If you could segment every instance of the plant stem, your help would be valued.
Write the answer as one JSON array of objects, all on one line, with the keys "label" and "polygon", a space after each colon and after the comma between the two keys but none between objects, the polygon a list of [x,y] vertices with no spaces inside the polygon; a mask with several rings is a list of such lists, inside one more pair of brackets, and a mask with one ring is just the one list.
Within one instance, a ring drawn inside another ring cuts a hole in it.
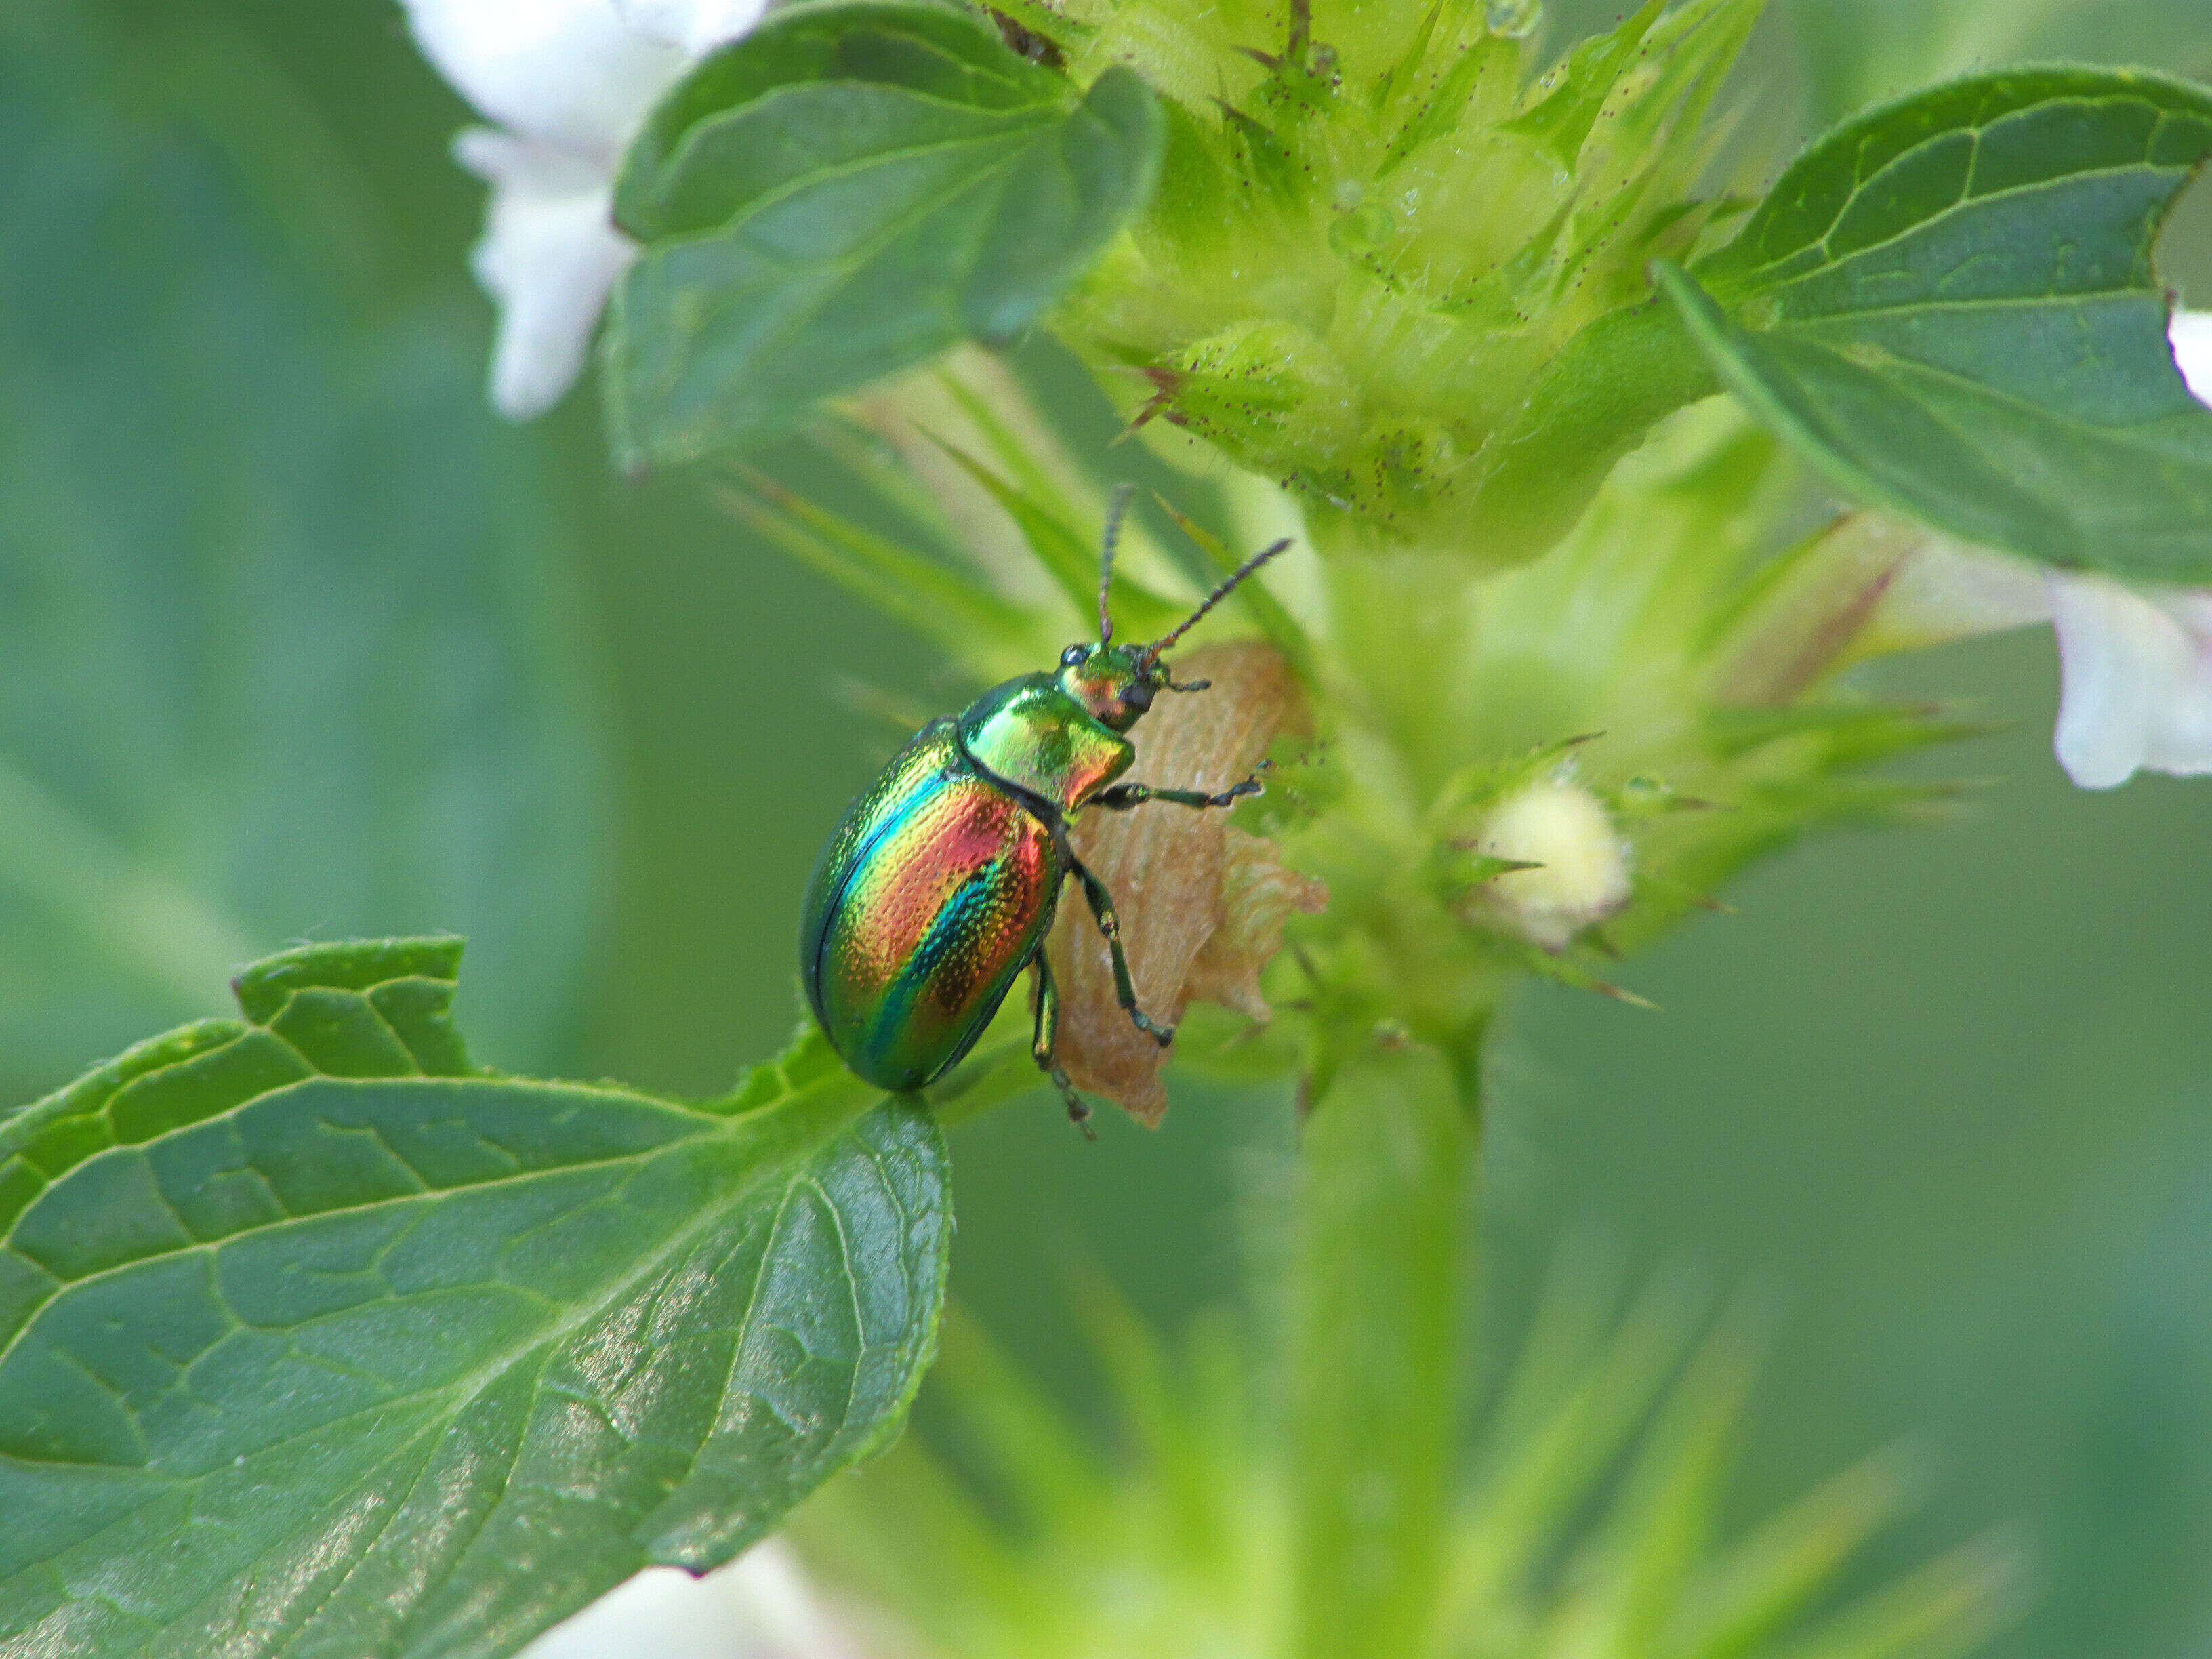
[{"label": "plant stem", "polygon": [[1460,1413],[1459,1334],[1464,1270],[1462,1220],[1476,1136],[1476,1118],[1464,1107],[1455,1067],[1434,1048],[1401,1041],[1365,1042],[1335,1067],[1306,1121],[1291,1402],[1297,1585],[1293,1652],[1301,1659],[1413,1658],[1430,1646]]}]

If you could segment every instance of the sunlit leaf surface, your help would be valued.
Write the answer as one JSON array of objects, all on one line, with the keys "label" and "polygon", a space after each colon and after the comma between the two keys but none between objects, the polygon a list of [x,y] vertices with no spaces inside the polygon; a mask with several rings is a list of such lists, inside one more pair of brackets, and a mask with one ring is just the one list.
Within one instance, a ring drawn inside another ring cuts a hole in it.
[{"label": "sunlit leaf surface", "polygon": [[313,947],[258,964],[237,985],[245,1021],[208,1021],[146,1043],[0,1124],[0,1654],[419,1656],[506,1652],[649,1561],[708,1567],[761,1537],[820,1481],[894,1432],[931,1352],[950,1233],[942,1142],[925,1113],[875,1100],[811,1036],[726,1101],[687,1106],[610,1087],[526,1081],[473,1070],[448,1018],[459,940]]},{"label": "sunlit leaf surface", "polygon": [[1937,88],[1859,117],[1818,141],[1789,169],[1734,243],[1685,273],[1662,266],[1660,280],[1724,384],[1850,494],[1900,508],[1953,533],[2058,564],[2166,581],[2212,580],[2212,412],[2192,398],[2174,367],[2166,337],[2166,301],[2152,262],[2153,244],[2176,198],[2212,149],[2212,91],[2130,71],[2057,69],[1994,73]]},{"label": "sunlit leaf surface", "polygon": [[670,96],[630,158],[620,190],[619,215],[648,249],[618,290],[607,343],[610,416],[618,457],[634,465],[747,447],[804,424],[817,401],[911,365],[966,337],[1004,342],[1035,319],[1086,266],[1152,188],[1163,126],[1152,92],[1127,70],[1109,70],[1079,99],[1062,77],[1019,59],[979,24],[934,8],[872,3],[797,9],[709,60]]}]

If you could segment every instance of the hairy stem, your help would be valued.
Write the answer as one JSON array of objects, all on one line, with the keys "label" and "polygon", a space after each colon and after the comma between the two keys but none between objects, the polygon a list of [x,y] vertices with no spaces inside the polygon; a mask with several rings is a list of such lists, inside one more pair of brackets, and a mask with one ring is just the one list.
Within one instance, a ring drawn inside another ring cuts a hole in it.
[{"label": "hairy stem", "polygon": [[1306,1121],[1291,1402],[1297,1575],[1294,1651],[1299,1659],[1366,1659],[1376,1654],[1417,1656],[1429,1647],[1456,1445],[1460,1402],[1459,1324],[1464,1270],[1462,1220],[1476,1133],[1452,1064],[1437,1051],[1407,1041],[1366,1043],[1334,1069]]}]

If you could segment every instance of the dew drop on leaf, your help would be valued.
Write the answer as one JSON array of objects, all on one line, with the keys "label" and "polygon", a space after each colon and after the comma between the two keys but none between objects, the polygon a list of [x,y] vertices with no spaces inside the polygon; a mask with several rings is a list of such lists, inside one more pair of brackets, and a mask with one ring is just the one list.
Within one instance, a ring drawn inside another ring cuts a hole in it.
[{"label": "dew drop on leaf", "polygon": [[1489,31],[1495,35],[1518,40],[1531,36],[1543,22],[1543,0],[1487,0],[1486,21]]}]

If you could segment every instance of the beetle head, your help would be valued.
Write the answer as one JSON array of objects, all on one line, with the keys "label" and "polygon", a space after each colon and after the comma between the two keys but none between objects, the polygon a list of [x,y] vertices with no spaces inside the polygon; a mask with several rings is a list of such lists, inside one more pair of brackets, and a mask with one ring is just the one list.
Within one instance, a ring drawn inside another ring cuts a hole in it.
[{"label": "beetle head", "polygon": [[1171,688],[1169,672],[1146,645],[1115,645],[1103,641],[1073,643],[1061,653],[1057,672],[1058,684],[1103,724],[1117,732],[1127,731],[1150,708],[1158,692]]},{"label": "beetle head", "polygon": [[1206,689],[1206,681],[1176,685],[1161,656],[1237,586],[1291,544],[1281,539],[1249,558],[1208,594],[1188,617],[1154,644],[1114,646],[1109,601],[1113,560],[1120,525],[1132,490],[1126,483],[1116,489],[1109,505],[1103,537],[1098,597],[1099,640],[1095,646],[1084,641],[1071,645],[1061,653],[1058,671],[1060,686],[1103,723],[1116,732],[1127,731],[1148,708],[1161,690],[1193,691]]}]

